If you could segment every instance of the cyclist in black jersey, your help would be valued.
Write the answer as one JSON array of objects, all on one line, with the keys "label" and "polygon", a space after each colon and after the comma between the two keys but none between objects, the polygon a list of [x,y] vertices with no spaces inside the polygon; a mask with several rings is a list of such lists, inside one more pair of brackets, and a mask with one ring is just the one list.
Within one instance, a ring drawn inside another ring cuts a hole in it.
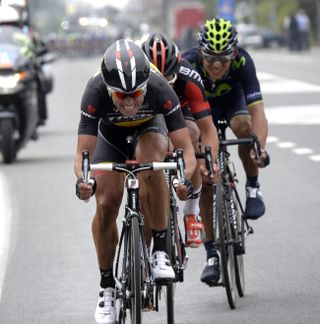
[{"label": "cyclist in black jersey", "polygon": [[[160,33],[152,33],[142,45],[142,48],[150,60],[166,78],[168,82],[173,88],[179,99],[182,110],[195,150],[199,150],[199,137],[201,133],[202,145],[210,145],[212,148],[213,159],[217,158],[218,144],[217,132],[212,120],[209,104],[205,96],[205,92],[200,75],[191,65],[189,62],[181,58],[180,52],[177,46],[167,35]],[[193,186],[193,193],[191,198],[186,201],[183,208],[186,238],[185,239],[186,245],[192,247],[198,247],[203,244],[204,236],[204,227],[200,215],[199,202],[202,184],[202,180],[199,168],[203,167],[203,161],[199,160],[196,171],[193,176],[192,180]]]},{"label": "cyclist in black jersey", "polygon": [[[212,114],[215,124],[221,119],[225,119],[237,138],[250,136],[254,132],[257,136],[262,146],[262,157],[258,162],[253,159],[253,153],[247,145],[239,145],[239,155],[242,161],[247,178],[246,187],[246,196],[247,194],[245,213],[247,218],[256,219],[262,216],[266,212],[258,180],[258,168],[266,166],[270,160],[265,148],[268,131],[268,123],[265,115],[262,95],[253,60],[247,51],[237,46],[237,32],[234,26],[227,20],[217,18],[206,21],[199,33],[199,47],[187,50],[183,55],[200,74],[204,83],[207,98],[210,104]],[[219,262],[217,252],[212,248],[213,236],[212,227],[209,222],[210,218],[207,212],[208,199],[212,196],[212,188],[204,185],[200,202],[200,209],[205,227],[206,237],[205,245],[207,253],[207,262],[201,277],[203,282],[215,282],[219,280]]]},{"label": "cyclist in black jersey", "polygon": [[[92,229],[101,276],[99,296],[95,314],[97,324],[116,324],[115,295],[115,285],[112,268],[114,255],[118,239],[116,221],[123,194],[123,176],[117,172],[95,173],[91,184],[83,183],[81,166],[83,150],[88,150],[93,163],[106,162],[123,162],[128,158],[126,138],[130,136],[137,139],[135,143],[135,158],[141,162],[163,161],[168,147],[168,135],[175,147],[183,149],[186,168],[186,178],[191,178],[197,165],[190,137],[183,118],[177,96],[162,76],[150,70],[150,63],[141,48],[128,40],[118,40],[107,49],[103,57],[100,72],[95,74],[88,82],[82,98],[77,150],[74,167],[77,178],[76,191],[79,198],[85,200],[95,193],[97,207],[93,220]],[[152,272],[154,279],[174,279],[174,273],[166,252],[166,239],[168,192],[163,171],[141,172],[141,203],[144,215],[149,217],[148,222],[151,226],[153,237]],[[176,187],[179,199],[187,199],[190,181]]]}]

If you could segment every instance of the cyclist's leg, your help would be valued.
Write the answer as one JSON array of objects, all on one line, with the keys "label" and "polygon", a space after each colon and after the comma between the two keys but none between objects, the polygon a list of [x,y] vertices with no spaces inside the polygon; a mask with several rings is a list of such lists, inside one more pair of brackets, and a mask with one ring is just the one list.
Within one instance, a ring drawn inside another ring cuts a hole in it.
[{"label": "cyclist's leg", "polygon": [[213,212],[213,194],[214,186],[203,183],[202,188],[200,200],[200,214],[201,214],[204,226],[206,238],[204,244],[206,252],[206,262],[203,270],[201,276],[201,281],[210,284],[217,283],[220,277],[219,260],[218,254],[216,250],[214,245],[215,239],[214,235]]},{"label": "cyclist's leg", "polygon": [[[174,279],[174,273],[166,253],[166,236],[168,217],[167,213],[168,207],[168,190],[167,185],[163,171],[146,171],[139,175],[141,183],[141,205],[143,213],[149,224],[153,235],[153,275],[155,279]],[[136,159],[142,162],[163,161],[168,148],[168,143],[167,132],[164,120],[162,116],[157,116],[141,127],[136,148]]]},{"label": "cyclist's leg", "polygon": [[[246,187],[247,198],[246,203],[246,211],[245,213],[247,217],[255,219],[263,215],[265,211],[265,207],[260,190],[259,191],[260,185],[258,181],[258,175],[259,171],[257,166],[254,163],[250,156],[250,145],[239,145],[238,150],[240,159],[241,159],[247,178]],[[239,138],[250,137],[252,130],[252,122],[245,100],[243,93],[238,93],[234,98],[232,105],[228,111],[228,116],[227,120],[231,129],[238,139]]]},{"label": "cyclist's leg", "polygon": [[[205,240],[204,245],[206,252],[206,262],[203,271],[201,275],[201,281],[210,284],[216,283],[220,278],[219,257],[214,245],[215,241],[214,233],[213,214],[213,193],[214,187],[203,182],[200,200],[200,212],[204,226],[206,239]],[[225,115],[225,110],[221,103],[218,99],[211,103],[211,113],[214,123],[217,124],[218,120],[223,119]]]},{"label": "cyclist's leg", "polygon": [[[95,313],[95,318],[97,323],[116,323],[115,297],[115,284],[113,274],[113,261],[116,247],[118,240],[118,233],[116,224],[116,220],[122,199],[123,191],[123,179],[120,173],[108,173],[96,172],[92,174],[96,179],[97,183],[96,198],[96,211],[92,223],[92,230],[98,262],[101,274],[99,295]],[[105,161],[120,161],[125,159],[115,147],[120,147],[119,136],[116,142],[114,138],[107,138],[103,133],[116,134],[115,128],[112,132],[106,132],[104,128],[98,136],[97,144],[93,159],[93,163]]]},{"label": "cyclist's leg", "polygon": [[[199,247],[202,243],[205,237],[204,231],[204,227],[201,220],[199,206],[199,202],[202,182],[202,178],[199,171],[200,161],[198,161],[195,171],[191,180],[193,185],[193,193],[192,197],[185,202],[183,209],[185,229],[185,242],[187,246],[194,247]],[[187,125],[192,142],[194,148],[196,152],[199,152],[199,143],[200,131],[188,107],[183,108],[183,114]]]}]

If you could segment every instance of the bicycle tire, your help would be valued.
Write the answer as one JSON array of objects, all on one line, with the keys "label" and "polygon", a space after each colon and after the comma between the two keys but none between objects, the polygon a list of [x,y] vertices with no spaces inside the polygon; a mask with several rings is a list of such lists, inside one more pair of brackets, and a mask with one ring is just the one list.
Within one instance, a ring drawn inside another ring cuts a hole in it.
[{"label": "bicycle tire", "polygon": [[222,283],[226,291],[228,303],[231,309],[235,309],[236,305],[236,296],[234,260],[234,248],[231,242],[231,236],[230,225],[228,211],[228,206],[224,198],[223,187],[221,183],[216,185],[216,206],[215,210],[217,219],[218,227],[218,244],[220,255],[221,268],[222,278]]},{"label": "bicycle tire", "polygon": [[130,307],[129,302],[126,297],[125,291],[129,290],[129,281],[130,275],[127,271],[129,264],[128,256],[129,254],[130,245],[128,241],[129,239],[129,232],[123,228],[120,236],[116,258],[115,276],[119,282],[123,282],[124,278],[126,278],[126,284],[121,287],[121,288],[116,286],[117,296],[116,302],[118,313],[117,324],[125,324],[127,316],[127,311]]},{"label": "bicycle tire", "polygon": [[130,282],[131,290],[131,319],[132,324],[142,324],[142,305],[141,282],[141,262],[140,239],[139,221],[136,217],[132,217],[131,222],[130,248],[130,260],[131,278]]},{"label": "bicycle tire", "polygon": [[[169,216],[167,230],[167,235],[166,239],[167,249],[168,255],[172,266],[175,272],[176,277],[174,281],[176,281],[177,277],[176,268],[177,256],[175,246],[175,226],[174,213],[173,209],[176,206],[170,206],[169,212]],[[167,324],[174,324],[174,288],[175,282],[168,282],[166,286],[166,302],[167,320]]]},{"label": "bicycle tire", "polygon": [[[239,297],[244,297],[245,286],[244,263],[244,254],[245,248],[244,244],[245,244],[244,234],[245,228],[243,216],[240,212],[240,208],[238,199],[234,189],[232,191],[232,198],[234,203],[235,211],[234,230],[235,236],[234,240],[238,246],[238,253],[235,252],[235,277],[236,285]],[[239,255],[240,249],[243,251]]]}]

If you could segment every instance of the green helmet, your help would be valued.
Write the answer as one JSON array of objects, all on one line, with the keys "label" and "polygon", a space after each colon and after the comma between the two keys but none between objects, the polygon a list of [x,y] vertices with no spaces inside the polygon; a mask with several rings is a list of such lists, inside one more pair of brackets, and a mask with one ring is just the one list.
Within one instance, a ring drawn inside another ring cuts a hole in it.
[{"label": "green helmet", "polygon": [[211,20],[207,20],[204,26],[200,30],[198,35],[198,39],[200,47],[204,50],[212,53],[219,54],[230,54],[233,50],[237,43],[237,32],[235,28],[229,20],[217,18]]}]

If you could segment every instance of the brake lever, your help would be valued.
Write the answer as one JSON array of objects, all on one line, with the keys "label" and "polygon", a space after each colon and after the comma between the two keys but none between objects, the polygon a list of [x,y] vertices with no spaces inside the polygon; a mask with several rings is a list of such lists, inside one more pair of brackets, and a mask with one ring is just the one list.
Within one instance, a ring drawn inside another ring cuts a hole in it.
[{"label": "brake lever", "polygon": [[209,170],[211,176],[215,175],[214,174],[213,163],[211,151],[211,147],[208,145],[206,145],[205,148],[205,162],[207,170]]}]

